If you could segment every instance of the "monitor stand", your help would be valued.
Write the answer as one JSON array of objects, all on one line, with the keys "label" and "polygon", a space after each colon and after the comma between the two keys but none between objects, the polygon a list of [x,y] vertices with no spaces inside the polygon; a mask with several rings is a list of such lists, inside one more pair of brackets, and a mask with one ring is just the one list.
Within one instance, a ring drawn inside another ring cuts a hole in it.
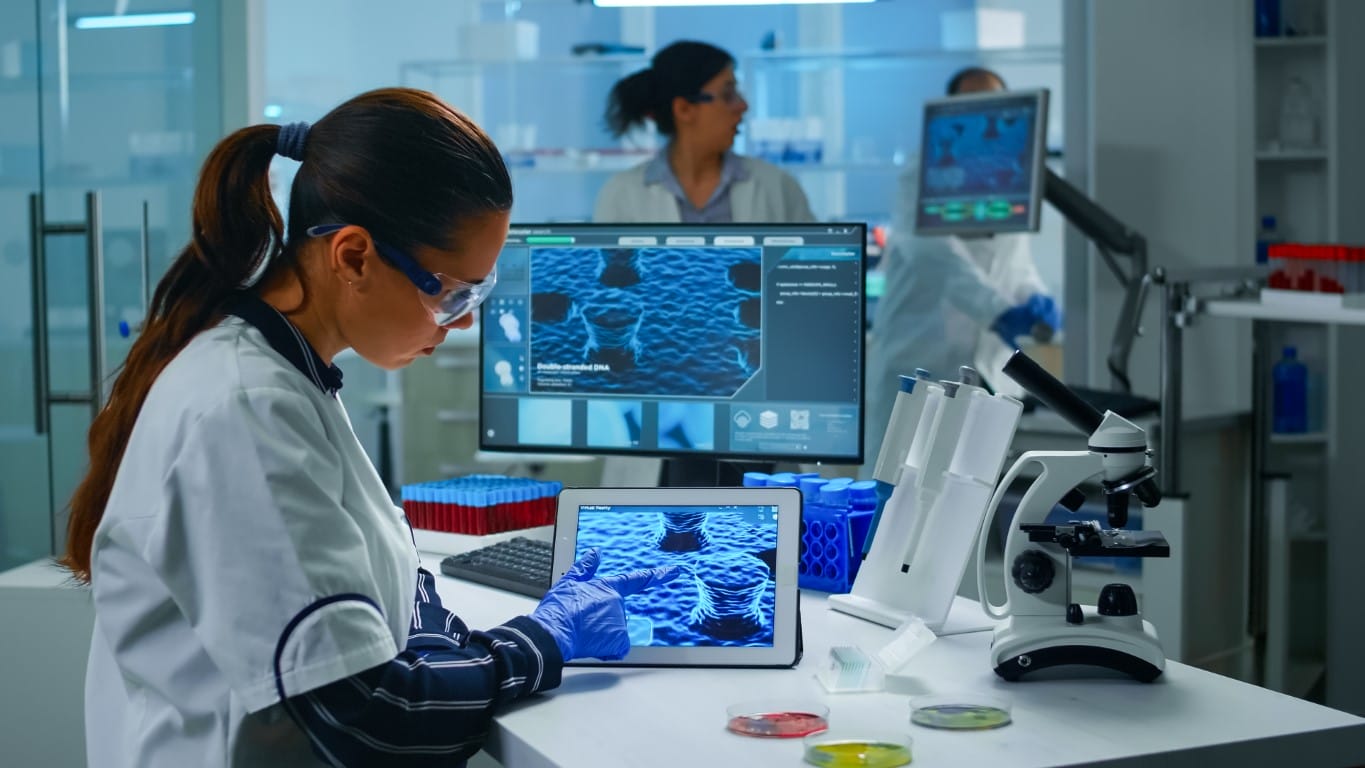
[{"label": "monitor stand", "polygon": [[775,469],[775,464],[768,462],[736,461],[701,458],[673,458],[663,460],[660,476],[659,485],[663,487],[681,488],[686,487],[742,487],[744,474],[748,472],[772,473]]}]

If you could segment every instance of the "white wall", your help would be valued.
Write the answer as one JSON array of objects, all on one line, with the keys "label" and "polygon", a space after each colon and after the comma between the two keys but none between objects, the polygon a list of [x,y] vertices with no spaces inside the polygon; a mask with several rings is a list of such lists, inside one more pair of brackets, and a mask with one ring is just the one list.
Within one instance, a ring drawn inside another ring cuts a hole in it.
[{"label": "white wall", "polygon": [[[1251,184],[1250,128],[1244,124],[1241,62],[1248,45],[1250,23],[1243,3],[1192,3],[1181,0],[1146,0],[1142,2],[1087,2],[1089,23],[1090,193],[1106,209],[1147,238],[1150,266],[1177,268],[1251,265],[1252,233],[1242,227],[1243,198]],[[1249,409],[1250,340],[1248,325],[1206,323],[1185,334],[1185,413],[1192,417]],[[1109,384],[1105,363],[1123,292],[1092,251],[1089,271],[1091,315],[1088,326],[1088,374],[1091,385]],[[1160,303],[1155,295],[1148,300],[1144,317],[1147,336],[1135,346],[1130,367],[1135,392],[1156,398],[1159,392]]]}]

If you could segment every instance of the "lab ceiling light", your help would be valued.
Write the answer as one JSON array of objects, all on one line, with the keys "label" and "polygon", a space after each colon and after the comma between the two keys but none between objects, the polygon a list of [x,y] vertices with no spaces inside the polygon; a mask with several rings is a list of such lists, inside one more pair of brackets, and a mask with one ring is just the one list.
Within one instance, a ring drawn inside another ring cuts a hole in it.
[{"label": "lab ceiling light", "polygon": [[596,7],[687,7],[712,6],[779,5],[836,4],[869,3],[876,2],[876,0],[591,0]]},{"label": "lab ceiling light", "polygon": [[77,17],[73,23],[75,28],[84,30],[187,25],[195,21],[195,12],[168,12],[164,13],[150,13],[86,16]]}]

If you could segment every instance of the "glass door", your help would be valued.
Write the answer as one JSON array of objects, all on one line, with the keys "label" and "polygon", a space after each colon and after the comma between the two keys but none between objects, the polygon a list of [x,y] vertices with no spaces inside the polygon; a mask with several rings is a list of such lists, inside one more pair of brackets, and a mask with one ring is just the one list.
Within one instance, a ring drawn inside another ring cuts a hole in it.
[{"label": "glass door", "polygon": [[[5,275],[0,281],[0,365],[7,395],[0,404],[0,449],[20,457],[0,456],[0,568],[62,550],[69,497],[87,464],[85,435],[142,320],[149,291],[189,235],[190,208],[198,165],[221,132],[218,34],[219,0],[171,0],[144,14],[135,3],[114,3],[107,0],[35,0],[30,3],[5,3],[1,37],[21,32],[17,77],[0,80],[6,109],[28,132],[13,165],[0,148],[0,222],[8,224],[17,205],[25,225],[0,228]],[[6,74],[8,43],[0,39],[0,79]]]},{"label": "glass door", "polygon": [[0,396],[0,504],[0,570],[47,555],[51,550],[49,466],[45,425],[40,423],[35,394],[41,387],[35,383],[42,366],[35,364],[34,326],[35,315],[33,262],[36,242],[33,199],[41,189],[37,6],[33,1],[0,3],[0,113],[6,116],[0,123]]}]

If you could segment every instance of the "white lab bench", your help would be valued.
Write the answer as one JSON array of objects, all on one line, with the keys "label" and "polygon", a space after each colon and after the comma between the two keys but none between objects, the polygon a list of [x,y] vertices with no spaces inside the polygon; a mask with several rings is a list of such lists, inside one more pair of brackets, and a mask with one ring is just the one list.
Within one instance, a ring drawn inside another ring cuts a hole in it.
[{"label": "white lab bench", "polygon": [[[826,694],[813,676],[833,645],[854,644],[873,652],[891,637],[889,629],[827,609],[824,593],[806,592],[801,600],[806,655],[796,669],[567,669],[562,687],[517,705],[495,717],[486,750],[508,768],[727,765],[792,766],[803,764],[801,740],[754,739],[725,731],[727,704],[756,699],[822,700],[829,706],[831,727],[870,733],[889,731],[913,737],[914,766],[989,765],[998,767],[1155,764],[1204,768],[1210,765],[1291,763],[1300,766],[1341,766],[1365,759],[1365,719],[1173,662],[1155,684],[1142,684],[1119,678],[1007,683],[998,679],[988,665],[989,631],[940,638],[908,663],[908,685],[925,692],[975,690],[1005,697],[1012,702],[1014,723],[998,730],[979,732],[937,731],[909,724],[909,693]],[[440,576],[438,588],[445,604],[473,627],[492,625],[533,609],[535,600]],[[974,602],[959,598],[953,611],[979,611]],[[441,555],[423,554],[426,567],[437,571]]]},{"label": "white lab bench", "polygon": [[[824,694],[812,675],[833,644],[855,644],[872,651],[888,640],[892,630],[826,609],[823,593],[807,593],[801,598],[806,656],[795,670],[568,669],[562,687],[506,710],[495,718],[486,749],[506,766],[593,766],[798,765],[801,759],[800,741],[749,739],[724,731],[726,704],[761,697],[821,698],[829,704],[832,724],[909,733],[914,739],[915,765],[1126,765],[1159,759],[1164,767],[1287,762],[1302,766],[1351,764],[1365,758],[1365,720],[1171,661],[1159,682],[1145,685],[1118,678],[1009,684],[997,679],[988,666],[989,632],[943,637],[910,662],[907,685],[923,691],[978,690],[1005,696],[1013,703],[1014,724],[995,731],[963,733],[934,731],[910,725],[907,693]],[[83,765],[82,695],[85,661],[93,618],[88,590],[73,586],[47,561],[0,573],[0,660],[10,696],[0,721],[6,765]],[[534,608],[532,599],[439,576],[442,600],[473,627],[490,626]],[[440,554],[423,553],[425,566],[439,572]],[[973,602],[959,599],[954,611],[976,611]],[[461,536],[463,549],[487,540]]]}]

